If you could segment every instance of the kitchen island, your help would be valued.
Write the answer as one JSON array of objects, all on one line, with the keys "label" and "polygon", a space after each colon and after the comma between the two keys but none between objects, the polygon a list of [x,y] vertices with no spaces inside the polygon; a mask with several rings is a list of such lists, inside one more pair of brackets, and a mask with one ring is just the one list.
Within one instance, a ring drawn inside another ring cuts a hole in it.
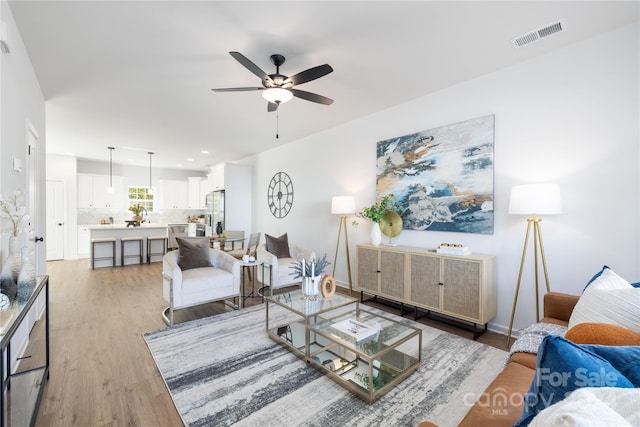
[{"label": "kitchen island", "polygon": [[[116,238],[116,265],[121,265],[121,237],[143,237],[143,262],[146,263],[147,255],[147,238],[150,236],[168,236],[167,231],[168,229],[166,224],[146,224],[136,227],[132,226],[128,227],[124,224],[109,224],[105,225],[92,225],[87,227],[90,233],[90,240],[104,238]],[[95,249],[96,253],[94,257],[98,258],[110,256],[111,252],[111,245],[105,243],[96,245]],[[126,244],[126,255],[135,254],[138,250],[137,242],[134,243],[130,242]],[[112,260],[97,260],[95,263],[95,268],[104,267],[112,267]],[[127,258],[124,265],[137,264],[138,260],[135,258]],[[159,242],[154,242],[153,252],[159,252]],[[161,261],[159,256],[151,260],[154,261]],[[91,260],[88,266],[91,267]]]}]

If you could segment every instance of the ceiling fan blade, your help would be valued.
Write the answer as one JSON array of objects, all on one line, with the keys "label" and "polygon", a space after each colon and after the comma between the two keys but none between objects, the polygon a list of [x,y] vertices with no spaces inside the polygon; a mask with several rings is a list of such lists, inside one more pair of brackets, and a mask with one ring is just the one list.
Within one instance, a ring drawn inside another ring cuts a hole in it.
[{"label": "ceiling fan blade", "polygon": [[267,111],[270,112],[275,112],[277,109],[279,104],[277,103],[268,102]]},{"label": "ceiling fan blade", "polygon": [[250,91],[263,90],[266,88],[262,87],[241,87],[237,88],[219,88],[211,89],[212,91],[217,92],[229,92]]},{"label": "ceiling fan blade", "polygon": [[333,68],[327,64],[318,66],[308,69],[288,78],[285,83],[291,81],[293,85],[297,85],[305,83],[316,79],[324,76],[332,72],[333,72]]},{"label": "ceiling fan blade", "polygon": [[294,96],[303,99],[313,102],[318,103],[325,105],[330,105],[334,102],[332,99],[313,93],[296,89],[290,89]]},{"label": "ceiling fan blade", "polygon": [[239,62],[246,68],[257,76],[263,80],[273,83],[273,81],[270,76],[259,67],[250,60],[240,53],[235,51],[231,51],[230,54],[233,57]]}]

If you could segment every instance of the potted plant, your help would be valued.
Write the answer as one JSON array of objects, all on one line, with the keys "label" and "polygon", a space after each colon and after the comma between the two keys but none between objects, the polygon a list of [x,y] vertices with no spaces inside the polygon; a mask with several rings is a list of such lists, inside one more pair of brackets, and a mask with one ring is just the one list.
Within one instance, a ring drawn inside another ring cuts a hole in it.
[{"label": "potted plant", "polygon": [[[390,212],[396,212],[402,208],[399,203],[395,202],[393,194],[387,194],[374,204],[364,208],[360,211],[356,213],[356,217],[366,219],[372,222],[371,239],[371,244],[378,246],[381,242],[380,222],[385,215]],[[354,220],[352,224],[357,227],[358,222]]]},{"label": "potted plant", "polygon": [[134,215],[132,219],[138,222],[139,224],[142,220],[141,212],[146,210],[142,205],[138,203],[139,204],[135,204],[130,207],[129,206],[129,211],[131,211]]}]

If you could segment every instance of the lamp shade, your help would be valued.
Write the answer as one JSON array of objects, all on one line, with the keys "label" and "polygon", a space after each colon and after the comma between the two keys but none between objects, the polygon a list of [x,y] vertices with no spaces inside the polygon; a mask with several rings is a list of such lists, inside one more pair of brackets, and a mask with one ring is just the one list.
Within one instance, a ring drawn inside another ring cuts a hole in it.
[{"label": "lamp shade", "polygon": [[285,103],[293,98],[293,93],[287,89],[279,88],[268,88],[262,92],[262,97],[270,102],[275,103]]},{"label": "lamp shade", "polygon": [[355,212],[355,204],[353,196],[332,196],[331,214],[351,214]]},{"label": "lamp shade", "polygon": [[509,207],[509,214],[539,215],[562,214],[562,208],[560,188],[557,184],[529,184],[525,185],[518,185],[511,188]]}]

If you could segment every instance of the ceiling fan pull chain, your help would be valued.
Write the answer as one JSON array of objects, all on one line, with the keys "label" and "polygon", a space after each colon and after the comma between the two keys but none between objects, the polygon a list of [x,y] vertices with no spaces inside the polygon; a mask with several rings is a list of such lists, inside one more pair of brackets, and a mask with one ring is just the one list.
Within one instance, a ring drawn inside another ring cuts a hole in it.
[{"label": "ceiling fan pull chain", "polygon": [[276,139],[279,139],[279,112],[280,111],[276,110]]}]

